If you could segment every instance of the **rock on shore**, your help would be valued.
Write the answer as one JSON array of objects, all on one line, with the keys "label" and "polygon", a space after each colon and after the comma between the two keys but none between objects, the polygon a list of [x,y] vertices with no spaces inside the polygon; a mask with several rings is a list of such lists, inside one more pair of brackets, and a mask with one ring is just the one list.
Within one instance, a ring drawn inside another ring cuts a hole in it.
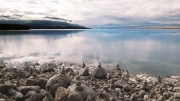
[{"label": "rock on shore", "polygon": [[129,74],[129,70],[121,70],[118,64],[117,68],[109,71],[105,70],[101,65],[101,62],[96,68],[90,68],[83,63],[82,67],[74,64],[63,63],[49,62],[41,64],[37,63],[31,64],[26,63],[20,64],[12,64],[8,63],[4,64],[0,64],[0,101],[180,101],[180,76],[172,76],[168,75],[164,77],[156,76],[151,74],[147,74],[141,73],[134,75]]}]

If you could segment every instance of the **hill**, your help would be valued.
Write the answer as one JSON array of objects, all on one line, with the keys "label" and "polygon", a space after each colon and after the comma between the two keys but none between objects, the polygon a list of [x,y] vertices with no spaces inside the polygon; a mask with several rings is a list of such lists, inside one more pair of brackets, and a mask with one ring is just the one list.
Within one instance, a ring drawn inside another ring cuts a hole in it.
[{"label": "hill", "polygon": [[88,28],[77,24],[67,23],[69,22],[58,21],[42,20],[0,20],[0,30],[18,30],[33,29],[88,29]]}]

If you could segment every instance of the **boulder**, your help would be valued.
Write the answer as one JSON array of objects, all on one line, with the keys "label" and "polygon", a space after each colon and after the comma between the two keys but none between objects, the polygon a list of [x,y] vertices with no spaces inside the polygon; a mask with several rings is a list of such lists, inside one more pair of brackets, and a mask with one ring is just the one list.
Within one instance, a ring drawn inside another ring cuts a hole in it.
[{"label": "boulder", "polygon": [[5,94],[7,94],[10,89],[14,87],[14,85],[10,83],[6,82],[8,83],[2,84],[0,84],[0,93]]},{"label": "boulder", "polygon": [[37,86],[37,85],[43,89],[45,88],[47,81],[47,79],[41,78],[28,78],[26,81],[26,86]]},{"label": "boulder", "polygon": [[0,101],[7,101],[5,99],[1,98]]},{"label": "boulder", "polygon": [[15,72],[7,72],[9,73],[5,73],[4,76],[5,79],[11,79],[9,80],[16,79],[17,76]]},{"label": "boulder", "polygon": [[43,101],[44,97],[40,94],[38,93],[36,93],[30,96],[30,97],[25,100],[26,101]]},{"label": "boulder", "polygon": [[101,64],[99,62],[99,66],[95,68],[92,69],[91,75],[96,78],[99,79],[105,79],[107,74],[105,69],[101,67]]},{"label": "boulder", "polygon": [[37,79],[28,78],[26,81],[26,86],[37,86]]},{"label": "boulder", "polygon": [[67,101],[67,97],[69,93],[69,92],[66,88],[62,87],[60,87],[56,90],[55,97],[55,101]]},{"label": "boulder", "polygon": [[69,92],[68,96],[67,97],[67,101],[81,101],[81,96],[80,95],[75,93]]},{"label": "boulder", "polygon": [[30,72],[26,71],[19,70],[16,75],[18,76],[16,77],[23,78],[28,78],[26,77],[30,74],[28,73]]},{"label": "boulder", "polygon": [[64,74],[58,74],[56,75],[55,75],[48,80],[45,89],[46,87],[46,91],[47,89],[53,96],[54,97],[56,91],[59,87],[63,87],[66,88],[70,85],[71,79],[69,78],[70,77]]},{"label": "boulder", "polygon": [[81,101],[81,96],[78,94],[70,92],[70,91],[63,87],[59,87],[56,91],[55,97],[55,101]]},{"label": "boulder", "polygon": [[46,84],[48,80],[43,78],[39,78],[37,82],[37,84],[41,89],[45,89]]},{"label": "boulder", "polygon": [[45,101],[53,101],[53,98],[51,94],[45,90],[43,88],[42,90],[41,88],[40,93],[44,98],[45,99],[47,100]]},{"label": "boulder", "polygon": [[28,91],[25,95],[25,97],[26,99],[30,97],[31,96],[37,92],[35,91]]},{"label": "boulder", "polygon": [[25,99],[22,93],[16,91],[12,89],[13,90],[9,90],[8,95],[12,96],[11,97],[17,101],[24,101]]},{"label": "boulder", "polygon": [[90,75],[88,67],[83,67],[85,68],[81,68],[79,71],[79,75],[82,76],[90,76]]},{"label": "boulder", "polygon": [[43,72],[54,72],[54,69],[52,68],[57,68],[57,65],[54,63],[45,63],[40,66],[40,70]]},{"label": "boulder", "polygon": [[86,100],[87,96],[90,95],[93,99],[96,95],[96,93],[89,87],[84,84],[81,84],[80,82],[76,84],[74,84],[68,87],[68,90],[72,92],[72,93],[76,93],[80,95],[81,95],[81,97],[83,101]]},{"label": "boulder", "polygon": [[27,92],[32,91],[36,91],[40,90],[40,87],[38,86],[22,86],[18,88],[21,93],[25,95]]}]

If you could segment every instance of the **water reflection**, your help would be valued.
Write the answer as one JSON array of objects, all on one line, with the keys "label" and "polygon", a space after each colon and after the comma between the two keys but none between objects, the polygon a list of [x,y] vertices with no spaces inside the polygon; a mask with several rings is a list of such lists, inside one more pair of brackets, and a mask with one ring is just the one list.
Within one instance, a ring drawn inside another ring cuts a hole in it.
[{"label": "water reflection", "polygon": [[[179,52],[180,48],[180,30],[124,30],[119,30],[50,30],[52,31],[45,30],[41,30],[25,31],[7,32],[0,32],[0,61],[40,61],[38,62],[54,60],[61,61],[68,61],[78,63],[82,63],[84,61],[90,66],[97,65],[100,60],[103,67],[112,69],[118,64],[120,64],[120,67],[129,69],[131,73],[148,72],[153,73],[158,75],[171,74],[180,75],[180,56]],[[5,33],[7,35],[1,35]]]}]

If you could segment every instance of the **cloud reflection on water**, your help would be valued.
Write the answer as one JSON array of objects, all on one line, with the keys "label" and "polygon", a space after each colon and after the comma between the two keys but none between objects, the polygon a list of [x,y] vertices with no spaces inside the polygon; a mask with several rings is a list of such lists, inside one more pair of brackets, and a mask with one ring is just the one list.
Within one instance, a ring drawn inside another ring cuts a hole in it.
[{"label": "cloud reflection on water", "polygon": [[78,63],[82,63],[82,61],[86,61],[87,65],[92,66],[97,65],[100,60],[103,66],[107,68],[115,68],[115,65],[120,64],[120,68],[126,68],[130,70],[130,72],[135,73],[144,72],[144,71],[160,75],[168,74],[172,74],[179,75],[180,69],[180,56],[179,52],[180,48],[179,43],[180,45],[180,36],[178,30],[164,30],[166,31],[160,30],[90,30],[82,31],[78,30],[74,31],[73,30],[69,31],[64,31],[60,30],[54,31],[44,31],[30,31],[29,34],[9,35],[0,35],[0,60],[20,62],[21,61],[36,61],[41,62],[54,60],[61,61],[68,61]]}]

